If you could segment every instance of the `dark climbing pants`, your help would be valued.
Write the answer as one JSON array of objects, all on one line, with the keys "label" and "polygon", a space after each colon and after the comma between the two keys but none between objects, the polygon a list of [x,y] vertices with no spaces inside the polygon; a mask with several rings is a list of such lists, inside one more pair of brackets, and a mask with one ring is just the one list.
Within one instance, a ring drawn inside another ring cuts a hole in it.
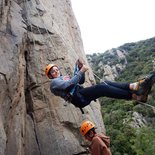
[{"label": "dark climbing pants", "polygon": [[86,97],[91,99],[92,100],[97,99],[97,98],[106,96],[107,97],[119,99],[125,99],[130,100],[132,98],[132,94],[130,89],[129,88],[129,83],[121,83],[108,81],[104,81],[106,82],[103,82],[99,84],[85,88],[82,89],[78,92],[80,93]]},{"label": "dark climbing pants", "polygon": [[122,83],[107,81],[103,82],[99,84],[96,84],[96,85],[84,88],[78,88],[78,90],[76,90],[75,94],[74,94],[72,103],[76,106],[79,107],[83,107],[88,105],[93,100],[95,100],[101,97],[108,97],[118,99],[122,99],[131,100],[132,98],[132,93],[130,89],[129,88],[129,83]]}]

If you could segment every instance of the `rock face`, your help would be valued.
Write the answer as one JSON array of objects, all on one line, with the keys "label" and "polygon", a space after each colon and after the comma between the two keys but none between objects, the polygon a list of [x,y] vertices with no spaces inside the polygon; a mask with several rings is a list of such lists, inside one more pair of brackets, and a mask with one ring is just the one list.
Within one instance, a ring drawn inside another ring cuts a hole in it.
[{"label": "rock face", "polygon": [[144,117],[140,114],[136,112],[133,113],[132,122],[131,121],[130,125],[135,128],[145,127],[147,124],[147,122]]},{"label": "rock face", "polygon": [[114,62],[110,60],[106,63],[108,64],[103,65],[104,70],[104,74],[103,75],[104,79],[109,80],[115,81],[115,79],[119,74],[126,66],[127,62],[126,57],[126,53],[128,52],[117,49],[112,49],[107,52],[108,54],[109,52],[109,57],[113,57],[111,58],[116,57],[113,59],[117,62]]},{"label": "rock face", "polygon": [[[50,82],[44,74],[44,69],[47,64],[51,63],[55,63],[63,67],[62,72],[64,74],[72,74],[75,61],[80,55],[86,62],[86,58],[84,52],[79,28],[74,16],[69,0],[15,0],[0,0],[0,112],[0,155],[71,155],[82,151],[85,149],[80,145],[85,143],[79,132],[79,127],[82,121],[86,119],[92,120],[97,126],[99,131],[104,130],[104,127],[100,110],[100,106],[98,102],[92,103],[88,106],[84,108],[85,113],[83,116],[79,109],[70,104],[66,104],[63,100],[58,97],[56,97],[50,92],[49,87]],[[86,77],[87,85],[91,85],[90,81],[94,81],[92,74],[90,70]]]}]

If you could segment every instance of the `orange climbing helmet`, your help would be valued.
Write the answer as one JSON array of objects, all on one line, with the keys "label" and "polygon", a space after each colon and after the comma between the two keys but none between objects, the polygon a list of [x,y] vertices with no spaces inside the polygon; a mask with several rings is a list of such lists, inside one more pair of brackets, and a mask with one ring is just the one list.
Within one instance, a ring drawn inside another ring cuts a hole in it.
[{"label": "orange climbing helmet", "polygon": [[85,121],[81,124],[80,131],[83,136],[85,136],[86,133],[91,129],[95,127],[95,125],[90,121]]},{"label": "orange climbing helmet", "polygon": [[48,64],[45,69],[45,74],[48,76],[50,69],[52,69],[54,66],[59,67],[55,64]]}]

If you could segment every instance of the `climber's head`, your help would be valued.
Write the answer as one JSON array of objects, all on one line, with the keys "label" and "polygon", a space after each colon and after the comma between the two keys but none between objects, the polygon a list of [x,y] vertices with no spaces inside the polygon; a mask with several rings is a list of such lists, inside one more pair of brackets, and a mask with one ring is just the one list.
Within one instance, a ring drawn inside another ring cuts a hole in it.
[{"label": "climber's head", "polygon": [[49,78],[51,79],[56,78],[60,76],[60,72],[58,66],[55,64],[51,64],[47,65],[45,69],[45,73],[48,77]]},{"label": "climber's head", "polygon": [[95,132],[96,134],[95,130],[95,126],[92,122],[87,120],[88,121],[85,121],[81,124],[80,131],[83,136],[88,140],[91,141],[94,136]]}]

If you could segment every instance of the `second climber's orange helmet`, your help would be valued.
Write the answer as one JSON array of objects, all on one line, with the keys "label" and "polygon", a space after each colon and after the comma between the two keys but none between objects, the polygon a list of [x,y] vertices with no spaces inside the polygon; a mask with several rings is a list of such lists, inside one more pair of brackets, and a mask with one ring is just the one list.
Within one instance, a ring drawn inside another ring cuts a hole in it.
[{"label": "second climber's orange helmet", "polygon": [[48,64],[45,69],[45,74],[48,76],[50,69],[54,67],[54,66],[58,67],[57,66],[56,64]]},{"label": "second climber's orange helmet", "polygon": [[91,129],[95,127],[95,125],[90,121],[85,121],[81,124],[80,131],[83,136],[85,136],[86,133]]}]

